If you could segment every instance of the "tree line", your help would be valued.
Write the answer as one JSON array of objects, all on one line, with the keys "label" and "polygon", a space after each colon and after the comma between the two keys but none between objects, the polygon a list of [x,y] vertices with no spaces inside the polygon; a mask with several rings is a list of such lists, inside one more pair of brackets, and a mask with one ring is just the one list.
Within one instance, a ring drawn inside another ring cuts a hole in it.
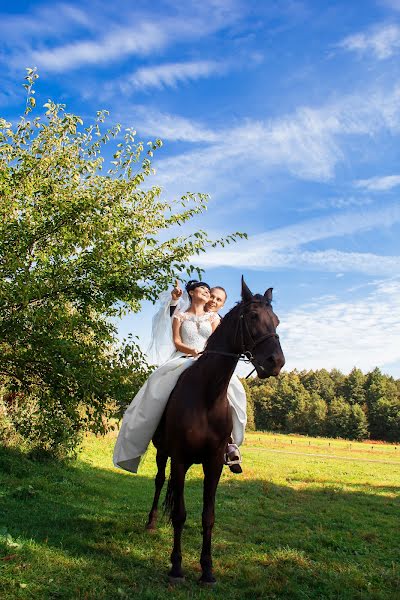
[{"label": "tree line", "polygon": [[282,374],[277,378],[244,380],[248,401],[248,429],[263,430],[357,440],[371,439],[392,442],[400,442],[400,381],[384,374],[377,368],[366,374],[355,367],[347,376],[338,370],[293,371]]}]

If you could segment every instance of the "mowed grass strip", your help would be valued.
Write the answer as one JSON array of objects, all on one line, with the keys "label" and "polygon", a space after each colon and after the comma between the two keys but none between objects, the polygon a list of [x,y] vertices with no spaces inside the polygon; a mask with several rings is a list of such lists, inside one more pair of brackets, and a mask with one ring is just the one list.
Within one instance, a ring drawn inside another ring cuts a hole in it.
[{"label": "mowed grass strip", "polygon": [[[225,469],[218,489],[213,549],[217,588],[206,591],[198,586],[201,533],[202,486],[200,466],[193,467],[188,474],[186,488],[187,521],[183,537],[184,563],[186,582],[182,587],[170,588],[166,577],[172,540],[171,528],[163,518],[155,534],[147,534],[144,527],[152,499],[155,468],[153,448],[146,456],[139,475],[134,476],[112,468],[113,435],[105,438],[88,437],[78,460],[64,464],[32,462],[22,452],[0,449],[0,597],[6,599],[90,599],[141,598],[146,599],[185,598],[245,598],[392,599],[398,597],[400,588],[399,559],[400,537],[398,532],[400,469],[392,464],[340,459],[340,455],[375,459],[368,444],[354,444],[348,449],[349,442],[251,433],[244,448],[244,475],[236,476]],[[379,446],[379,451],[389,461],[398,461],[395,446]],[[336,459],[324,457],[329,441]]]},{"label": "mowed grass strip", "polygon": [[288,435],[272,433],[249,432],[246,436],[246,447],[257,447],[267,449],[283,450],[310,454],[314,453],[331,455],[333,457],[337,456],[350,459],[355,458],[360,458],[363,460],[379,460],[392,462],[400,466],[400,444],[392,444],[368,440],[363,442],[350,441],[341,439],[323,438],[312,438],[305,436],[292,434]]}]

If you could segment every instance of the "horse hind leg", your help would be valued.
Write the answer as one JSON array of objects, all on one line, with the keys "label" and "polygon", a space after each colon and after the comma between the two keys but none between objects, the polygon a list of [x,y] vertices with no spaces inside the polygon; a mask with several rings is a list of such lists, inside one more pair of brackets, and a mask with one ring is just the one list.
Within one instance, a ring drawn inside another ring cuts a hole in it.
[{"label": "horse hind leg", "polygon": [[203,585],[210,586],[214,585],[216,582],[213,572],[211,547],[212,533],[215,520],[215,500],[216,492],[222,470],[222,457],[218,461],[214,456],[212,461],[203,463],[204,478],[203,497],[203,511],[202,515],[203,537],[203,541],[200,561],[202,572],[199,582]]},{"label": "horse hind leg", "polygon": [[146,527],[147,531],[153,531],[156,529],[158,510],[158,505],[160,496],[165,480],[165,470],[168,458],[168,455],[164,452],[158,448],[156,456],[156,461],[158,470],[155,479],[155,492],[152,506],[148,517],[148,521]]}]

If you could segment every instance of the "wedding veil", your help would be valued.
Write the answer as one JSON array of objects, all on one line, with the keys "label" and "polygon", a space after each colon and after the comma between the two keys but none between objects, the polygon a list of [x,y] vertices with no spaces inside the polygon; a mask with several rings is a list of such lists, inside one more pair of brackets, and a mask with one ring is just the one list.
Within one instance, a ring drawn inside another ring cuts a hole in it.
[{"label": "wedding veil", "polygon": [[[164,363],[172,357],[176,350],[173,340],[172,329],[172,319],[170,315],[171,296],[171,292],[165,291],[159,297],[157,303],[158,309],[152,320],[152,330],[150,343],[146,353],[150,364],[158,366]],[[188,292],[187,294],[186,289],[179,300],[175,310],[178,312],[182,312],[186,311],[190,304]]]}]

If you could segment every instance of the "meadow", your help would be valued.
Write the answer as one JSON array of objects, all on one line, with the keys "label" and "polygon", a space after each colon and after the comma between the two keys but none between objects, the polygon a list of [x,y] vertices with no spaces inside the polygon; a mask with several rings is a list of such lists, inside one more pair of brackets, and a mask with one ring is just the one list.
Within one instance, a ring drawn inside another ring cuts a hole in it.
[{"label": "meadow", "polygon": [[155,468],[153,449],[147,453],[139,475],[134,476],[111,467],[111,458],[115,435],[99,438],[88,436],[77,460],[61,463],[33,461],[17,450],[0,448],[0,597],[5,600],[30,599],[122,599],[211,598],[228,600],[260,598],[299,599],[392,599],[400,597],[400,537],[398,528],[400,479],[400,447],[387,444],[362,443],[251,432],[243,448],[244,473],[238,477],[225,469],[218,489],[213,543],[215,572],[218,582],[214,589],[202,589],[197,582],[200,572],[202,483],[200,467],[189,470],[186,487],[187,520],[183,538],[185,584],[171,588],[167,579],[172,535],[170,525],[162,518],[156,533],[148,534],[144,527],[152,499]]}]

